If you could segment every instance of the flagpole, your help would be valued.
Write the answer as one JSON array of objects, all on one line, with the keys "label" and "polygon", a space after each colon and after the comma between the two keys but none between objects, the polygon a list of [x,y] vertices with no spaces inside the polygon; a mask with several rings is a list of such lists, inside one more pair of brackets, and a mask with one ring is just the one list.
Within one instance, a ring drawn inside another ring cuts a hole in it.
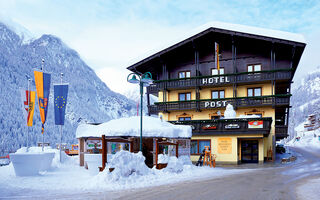
[{"label": "flagpole", "polygon": [[28,76],[28,93],[27,91],[28,97],[28,105],[27,120],[27,151],[28,153],[29,143],[29,133],[28,118],[29,114],[30,102],[31,95],[30,90],[30,82],[31,80]]},{"label": "flagpole", "polygon": [[[61,157],[61,151],[62,145],[61,147],[62,143],[62,125],[60,125],[60,149],[59,147],[60,151],[60,164],[62,160]],[[59,74],[61,75],[60,78],[61,84],[62,86],[63,78],[63,73]]]},{"label": "flagpole", "polygon": [[[44,151],[44,132],[42,133],[42,151]],[[41,69],[42,71],[44,71],[44,63],[45,62],[44,59],[42,59],[42,65],[41,65],[42,66]],[[44,124],[43,124],[43,128],[44,128]],[[44,130],[43,130],[44,131]]]}]

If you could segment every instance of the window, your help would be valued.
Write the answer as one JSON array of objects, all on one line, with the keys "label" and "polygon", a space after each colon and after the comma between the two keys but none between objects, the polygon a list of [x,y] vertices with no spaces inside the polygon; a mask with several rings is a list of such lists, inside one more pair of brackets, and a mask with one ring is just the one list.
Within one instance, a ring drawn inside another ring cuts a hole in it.
[{"label": "window", "polygon": [[183,72],[179,72],[179,78],[190,78],[191,76],[191,72],[189,71],[181,71]]},{"label": "window", "polygon": [[261,64],[257,64],[253,65],[248,65],[248,72],[256,72],[261,71]]},{"label": "window", "polygon": [[224,68],[220,68],[220,70],[216,69],[211,69],[211,75],[220,75],[224,74]]},{"label": "window", "polygon": [[216,99],[225,98],[225,94],[224,90],[213,90],[212,93],[212,99]]},{"label": "window", "polygon": [[257,96],[261,96],[262,94],[261,90],[263,89],[259,88],[248,88],[247,91],[247,95],[248,97]]},{"label": "window", "polygon": [[202,153],[203,149],[204,151],[205,146],[209,146],[211,150],[211,141],[209,140],[191,140],[191,146],[190,153],[193,154],[198,154]]},{"label": "window", "polygon": [[179,121],[187,121],[191,120],[191,117],[179,117]]},{"label": "window", "polygon": [[179,101],[184,101],[191,100],[191,93],[179,93]]}]

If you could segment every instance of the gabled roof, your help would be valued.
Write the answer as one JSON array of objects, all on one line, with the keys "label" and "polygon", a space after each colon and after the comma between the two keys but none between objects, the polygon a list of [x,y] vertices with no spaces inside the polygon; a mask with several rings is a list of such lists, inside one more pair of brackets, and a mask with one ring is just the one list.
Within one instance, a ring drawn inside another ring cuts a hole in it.
[{"label": "gabled roof", "polygon": [[304,47],[306,46],[306,41],[303,35],[299,34],[281,31],[268,29],[242,25],[226,23],[218,22],[211,22],[201,26],[170,42],[161,46],[130,62],[131,63],[127,69],[135,71],[134,69],[135,67],[161,55],[178,47],[204,35],[210,32],[216,32],[223,33],[236,36],[248,37],[258,39],[270,41],[277,43],[281,43]]}]

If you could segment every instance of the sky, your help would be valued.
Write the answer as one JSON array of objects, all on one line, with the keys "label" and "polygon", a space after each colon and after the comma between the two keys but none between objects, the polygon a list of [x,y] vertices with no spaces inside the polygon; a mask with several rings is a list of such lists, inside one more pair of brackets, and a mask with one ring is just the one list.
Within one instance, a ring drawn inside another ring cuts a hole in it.
[{"label": "sky", "polygon": [[320,1],[296,0],[270,0],[266,1],[250,0],[218,0],[210,1],[200,0],[196,1],[178,0],[140,0],[121,0],[117,1],[111,0],[30,0],[0,0],[0,20],[11,21],[25,27],[35,37],[39,37],[43,34],[50,34],[58,36],[70,47],[76,50],[82,58],[111,89],[117,92],[124,93],[128,90],[136,89],[132,84],[127,83],[126,78],[130,72],[126,69],[133,61],[151,51],[184,33],[211,21],[216,21],[253,26],[303,34],[307,41],[307,46],[295,76],[294,80],[299,82],[303,75],[313,70],[320,65]]}]

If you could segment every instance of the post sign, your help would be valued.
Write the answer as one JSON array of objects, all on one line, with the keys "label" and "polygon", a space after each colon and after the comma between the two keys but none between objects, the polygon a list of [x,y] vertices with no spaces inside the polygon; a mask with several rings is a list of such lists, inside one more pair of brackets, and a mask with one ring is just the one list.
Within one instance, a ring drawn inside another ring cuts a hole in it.
[{"label": "post sign", "polygon": [[220,77],[216,76],[218,77],[204,78],[202,80],[202,84],[205,85],[212,85],[224,83],[229,83],[230,81],[229,77],[227,76],[218,76]]},{"label": "post sign", "polygon": [[221,154],[232,154],[232,138],[218,138],[218,153]]},{"label": "post sign", "polygon": [[226,107],[227,101],[220,100],[218,101],[208,101],[204,102],[205,104],[205,108],[215,108],[222,107]]},{"label": "post sign", "polygon": [[256,120],[254,121],[249,121],[248,124],[248,128],[263,128],[263,121],[261,120]]}]

